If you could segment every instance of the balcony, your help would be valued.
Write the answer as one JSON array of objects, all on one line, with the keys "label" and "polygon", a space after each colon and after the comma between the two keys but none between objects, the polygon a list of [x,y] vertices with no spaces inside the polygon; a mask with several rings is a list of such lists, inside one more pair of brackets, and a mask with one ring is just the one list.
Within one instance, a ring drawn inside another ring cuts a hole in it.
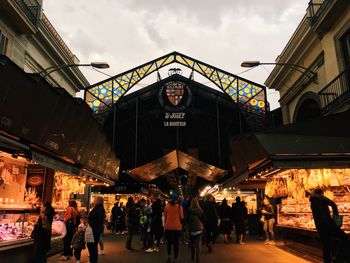
[{"label": "balcony", "polygon": [[15,1],[19,6],[24,13],[31,22],[33,25],[37,27],[39,21],[39,17],[41,9],[41,7],[37,0],[15,0]]},{"label": "balcony", "polygon": [[326,115],[339,109],[346,105],[346,103],[350,101],[350,67],[341,72],[340,74],[318,93],[320,97],[321,106],[322,114]]},{"label": "balcony", "polygon": [[335,23],[341,14],[345,12],[349,0],[310,0],[307,10],[307,16],[308,16],[311,28],[319,35],[322,36],[330,30],[330,29]]},{"label": "balcony", "polygon": [[41,10],[41,6],[38,0],[0,0],[0,16],[7,20],[17,31],[18,33],[23,34],[31,34],[35,33],[38,29],[37,29],[40,18]]}]

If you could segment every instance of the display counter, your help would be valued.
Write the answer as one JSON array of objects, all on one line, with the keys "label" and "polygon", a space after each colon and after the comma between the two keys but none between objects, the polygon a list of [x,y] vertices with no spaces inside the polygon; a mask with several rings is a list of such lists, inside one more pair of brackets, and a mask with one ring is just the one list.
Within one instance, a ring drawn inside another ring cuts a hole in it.
[{"label": "display counter", "polygon": [[277,207],[277,227],[282,233],[284,244],[291,248],[295,249],[311,256],[322,258],[322,246],[317,232],[312,213],[309,198],[315,188],[322,188],[326,197],[334,201],[338,207],[338,211],[343,219],[342,229],[345,233],[350,234],[350,169],[290,169],[278,172],[268,180],[265,190],[265,194],[270,197],[282,200]]}]

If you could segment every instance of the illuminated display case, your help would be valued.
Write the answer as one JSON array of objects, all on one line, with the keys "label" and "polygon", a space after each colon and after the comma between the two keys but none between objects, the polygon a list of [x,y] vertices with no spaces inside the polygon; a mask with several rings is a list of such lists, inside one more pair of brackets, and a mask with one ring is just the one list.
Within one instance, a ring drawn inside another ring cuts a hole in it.
[{"label": "illuminated display case", "polygon": [[[296,200],[291,198],[282,200],[282,204],[279,205],[278,214],[278,226],[298,228],[316,231],[309,200],[308,199]],[[338,209],[339,214],[343,217],[343,223],[342,228],[345,232],[350,234],[350,193],[342,193],[344,194],[335,196],[333,200],[336,202]]]},{"label": "illuminated display case", "polygon": [[35,224],[37,221],[39,215],[33,211],[27,210],[19,210],[14,209],[10,210],[0,210],[0,247],[26,243],[26,241],[31,242],[31,234]]}]

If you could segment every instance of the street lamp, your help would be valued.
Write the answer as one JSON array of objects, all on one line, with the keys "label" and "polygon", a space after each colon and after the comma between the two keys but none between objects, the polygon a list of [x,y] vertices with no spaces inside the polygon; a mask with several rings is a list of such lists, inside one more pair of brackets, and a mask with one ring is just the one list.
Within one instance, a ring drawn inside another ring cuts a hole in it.
[{"label": "street lamp", "polygon": [[37,73],[38,74],[42,76],[44,78],[48,77],[47,76],[55,71],[66,68],[75,67],[82,67],[89,66],[100,69],[105,69],[110,67],[108,63],[104,62],[92,62],[89,64],[65,64],[52,66],[45,69]]},{"label": "street lamp", "polygon": [[255,67],[261,65],[277,65],[290,67],[298,71],[303,74],[306,73],[306,72],[311,74],[310,80],[311,79],[313,79],[314,82],[317,75],[318,74],[314,72],[307,68],[297,64],[289,63],[280,63],[276,62],[276,63],[271,62],[267,63],[258,61],[243,61],[241,64],[242,67],[246,67],[250,68],[251,67]]}]

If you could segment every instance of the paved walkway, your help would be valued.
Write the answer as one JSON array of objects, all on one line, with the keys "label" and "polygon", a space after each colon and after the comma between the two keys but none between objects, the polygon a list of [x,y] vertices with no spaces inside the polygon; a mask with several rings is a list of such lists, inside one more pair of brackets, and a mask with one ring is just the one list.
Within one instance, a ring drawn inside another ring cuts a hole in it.
[{"label": "paved walkway", "polygon": [[[261,240],[249,241],[245,245],[231,244],[223,244],[220,239],[216,245],[215,243],[213,253],[208,253],[206,247],[202,246],[201,263],[211,263],[215,262],[224,263],[253,263],[257,262],[282,263],[301,263],[312,262],[310,259],[302,258],[288,252],[275,245],[265,245]],[[140,249],[133,252],[126,251],[124,247],[125,236],[118,236],[110,234],[105,234],[105,255],[99,257],[99,263],[152,263],[165,263],[167,258],[166,251],[166,246],[162,244],[160,252],[147,253]],[[180,254],[177,263],[191,263],[190,256],[190,251],[188,247],[183,244],[180,248]],[[83,252],[81,262],[86,263],[89,261],[87,250],[86,248]],[[133,240],[133,245],[136,249],[141,247],[141,243],[138,236]],[[48,263],[63,262],[58,260],[59,256],[57,255],[49,258]],[[75,262],[75,260],[65,262]]]}]

